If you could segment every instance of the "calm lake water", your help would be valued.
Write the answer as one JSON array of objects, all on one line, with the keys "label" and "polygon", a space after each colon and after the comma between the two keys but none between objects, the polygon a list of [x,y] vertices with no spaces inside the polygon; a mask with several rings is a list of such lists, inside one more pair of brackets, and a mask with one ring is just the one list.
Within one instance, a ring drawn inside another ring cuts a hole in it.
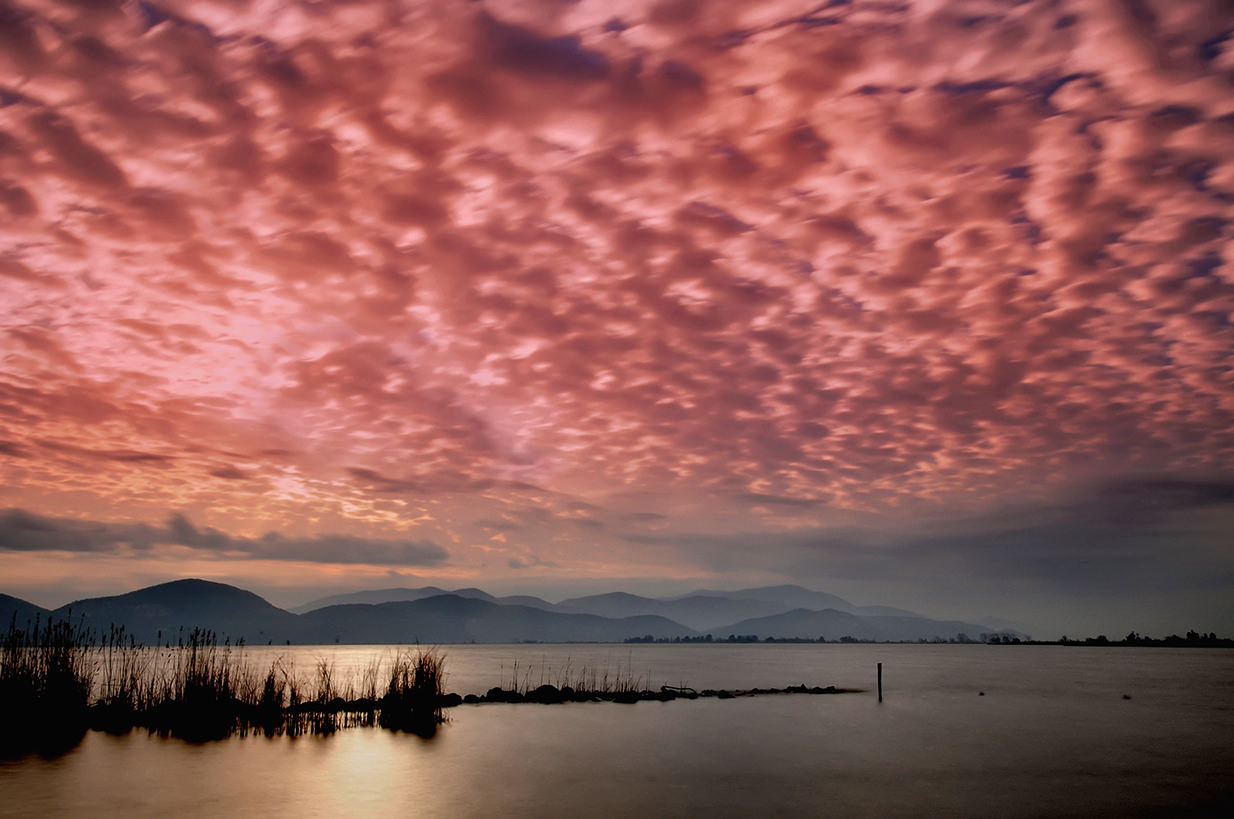
[{"label": "calm lake water", "polygon": [[[0,762],[0,815],[9,816],[562,816],[1000,816],[1134,816],[1227,815],[1234,804],[1234,650],[908,645],[759,645],[446,646],[449,691],[479,693],[512,680],[555,683],[586,668],[649,682],[716,688],[780,687],[798,683],[869,688],[869,693],[828,696],[789,695],[663,703],[463,706],[448,711],[449,720],[431,740],[369,728],[346,729],[330,737],[237,738],[199,745],[137,733],[116,737],[93,732],[64,757]],[[336,679],[360,672],[383,648],[330,646],[248,650],[258,666],[279,654],[308,672],[321,657],[334,665]],[[884,703],[875,700],[875,663],[884,662]]]}]

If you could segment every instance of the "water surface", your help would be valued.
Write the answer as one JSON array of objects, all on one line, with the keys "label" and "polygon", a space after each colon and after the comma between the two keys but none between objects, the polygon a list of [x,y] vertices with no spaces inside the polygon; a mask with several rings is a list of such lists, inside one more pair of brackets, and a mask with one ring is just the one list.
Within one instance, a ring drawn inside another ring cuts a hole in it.
[{"label": "water surface", "polygon": [[[720,688],[777,687],[798,683],[870,688],[869,693],[831,696],[790,695],[664,703],[460,706],[432,740],[375,729],[350,729],[329,737],[239,738],[197,745],[135,733],[117,737],[93,732],[72,752],[50,761],[34,757],[0,764],[0,815],[15,815],[496,816],[1063,816],[1214,815],[1234,799],[1234,651],[1188,649],[907,645],[761,645],[447,646],[448,690],[481,693],[496,684],[554,682],[585,667],[641,677],[644,683]],[[324,658],[342,678],[366,666],[381,648],[344,646],[249,650],[249,660],[261,665],[275,652],[307,671]],[[884,662],[885,702],[874,697],[875,663]]]}]

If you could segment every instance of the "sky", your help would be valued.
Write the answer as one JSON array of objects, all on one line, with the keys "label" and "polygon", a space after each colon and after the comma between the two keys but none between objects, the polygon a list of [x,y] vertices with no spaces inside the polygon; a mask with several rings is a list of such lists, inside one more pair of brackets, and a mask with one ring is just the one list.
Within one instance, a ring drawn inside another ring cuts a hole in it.
[{"label": "sky", "polygon": [[847,2],[268,0],[13,0],[0,12],[0,590],[46,605],[192,575],[236,584],[290,606],[327,591],[432,584],[554,596],[619,589],[647,594],[790,583],[941,616],[1001,615],[1055,633],[1234,629],[1234,262],[1228,260],[1234,192],[1234,9],[1217,0],[851,0]]}]

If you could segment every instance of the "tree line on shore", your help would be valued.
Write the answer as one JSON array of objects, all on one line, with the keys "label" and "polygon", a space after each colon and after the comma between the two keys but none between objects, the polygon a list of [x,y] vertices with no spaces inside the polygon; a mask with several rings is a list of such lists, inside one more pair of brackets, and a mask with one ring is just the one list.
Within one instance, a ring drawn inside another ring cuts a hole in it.
[{"label": "tree line on shore", "polygon": [[1056,643],[1063,645],[1110,646],[1198,647],[1203,648],[1234,648],[1234,639],[1217,636],[1215,632],[1201,633],[1190,629],[1184,637],[1174,633],[1163,638],[1154,638],[1132,631],[1122,639],[1112,640],[1103,635],[1080,639],[1073,639],[1063,635]]},{"label": "tree line on shore", "polygon": [[820,636],[816,639],[795,637],[760,637],[755,634],[738,635],[730,634],[727,638],[713,639],[711,634],[694,637],[655,637],[649,634],[625,639],[624,643],[687,644],[691,643],[714,644],[760,643],[855,644],[893,643],[898,644],[960,644],[1104,646],[1230,648],[1234,648],[1234,639],[1217,636],[1215,632],[1200,633],[1190,629],[1185,636],[1172,634],[1162,638],[1145,636],[1133,631],[1121,639],[1110,640],[1105,634],[1084,638],[1071,638],[1065,635],[1056,640],[1033,640],[1029,637],[1003,632],[981,634],[977,640],[962,632],[950,637],[937,637],[912,641],[883,641],[845,636],[832,641]]}]

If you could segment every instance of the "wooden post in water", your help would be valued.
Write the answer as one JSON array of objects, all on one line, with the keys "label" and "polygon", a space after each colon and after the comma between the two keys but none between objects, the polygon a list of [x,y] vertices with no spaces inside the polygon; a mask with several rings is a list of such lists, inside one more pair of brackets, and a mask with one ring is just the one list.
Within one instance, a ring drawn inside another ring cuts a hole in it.
[{"label": "wooden post in water", "polygon": [[883,700],[882,685],[882,661],[877,664],[877,680],[878,700],[881,704]]}]

